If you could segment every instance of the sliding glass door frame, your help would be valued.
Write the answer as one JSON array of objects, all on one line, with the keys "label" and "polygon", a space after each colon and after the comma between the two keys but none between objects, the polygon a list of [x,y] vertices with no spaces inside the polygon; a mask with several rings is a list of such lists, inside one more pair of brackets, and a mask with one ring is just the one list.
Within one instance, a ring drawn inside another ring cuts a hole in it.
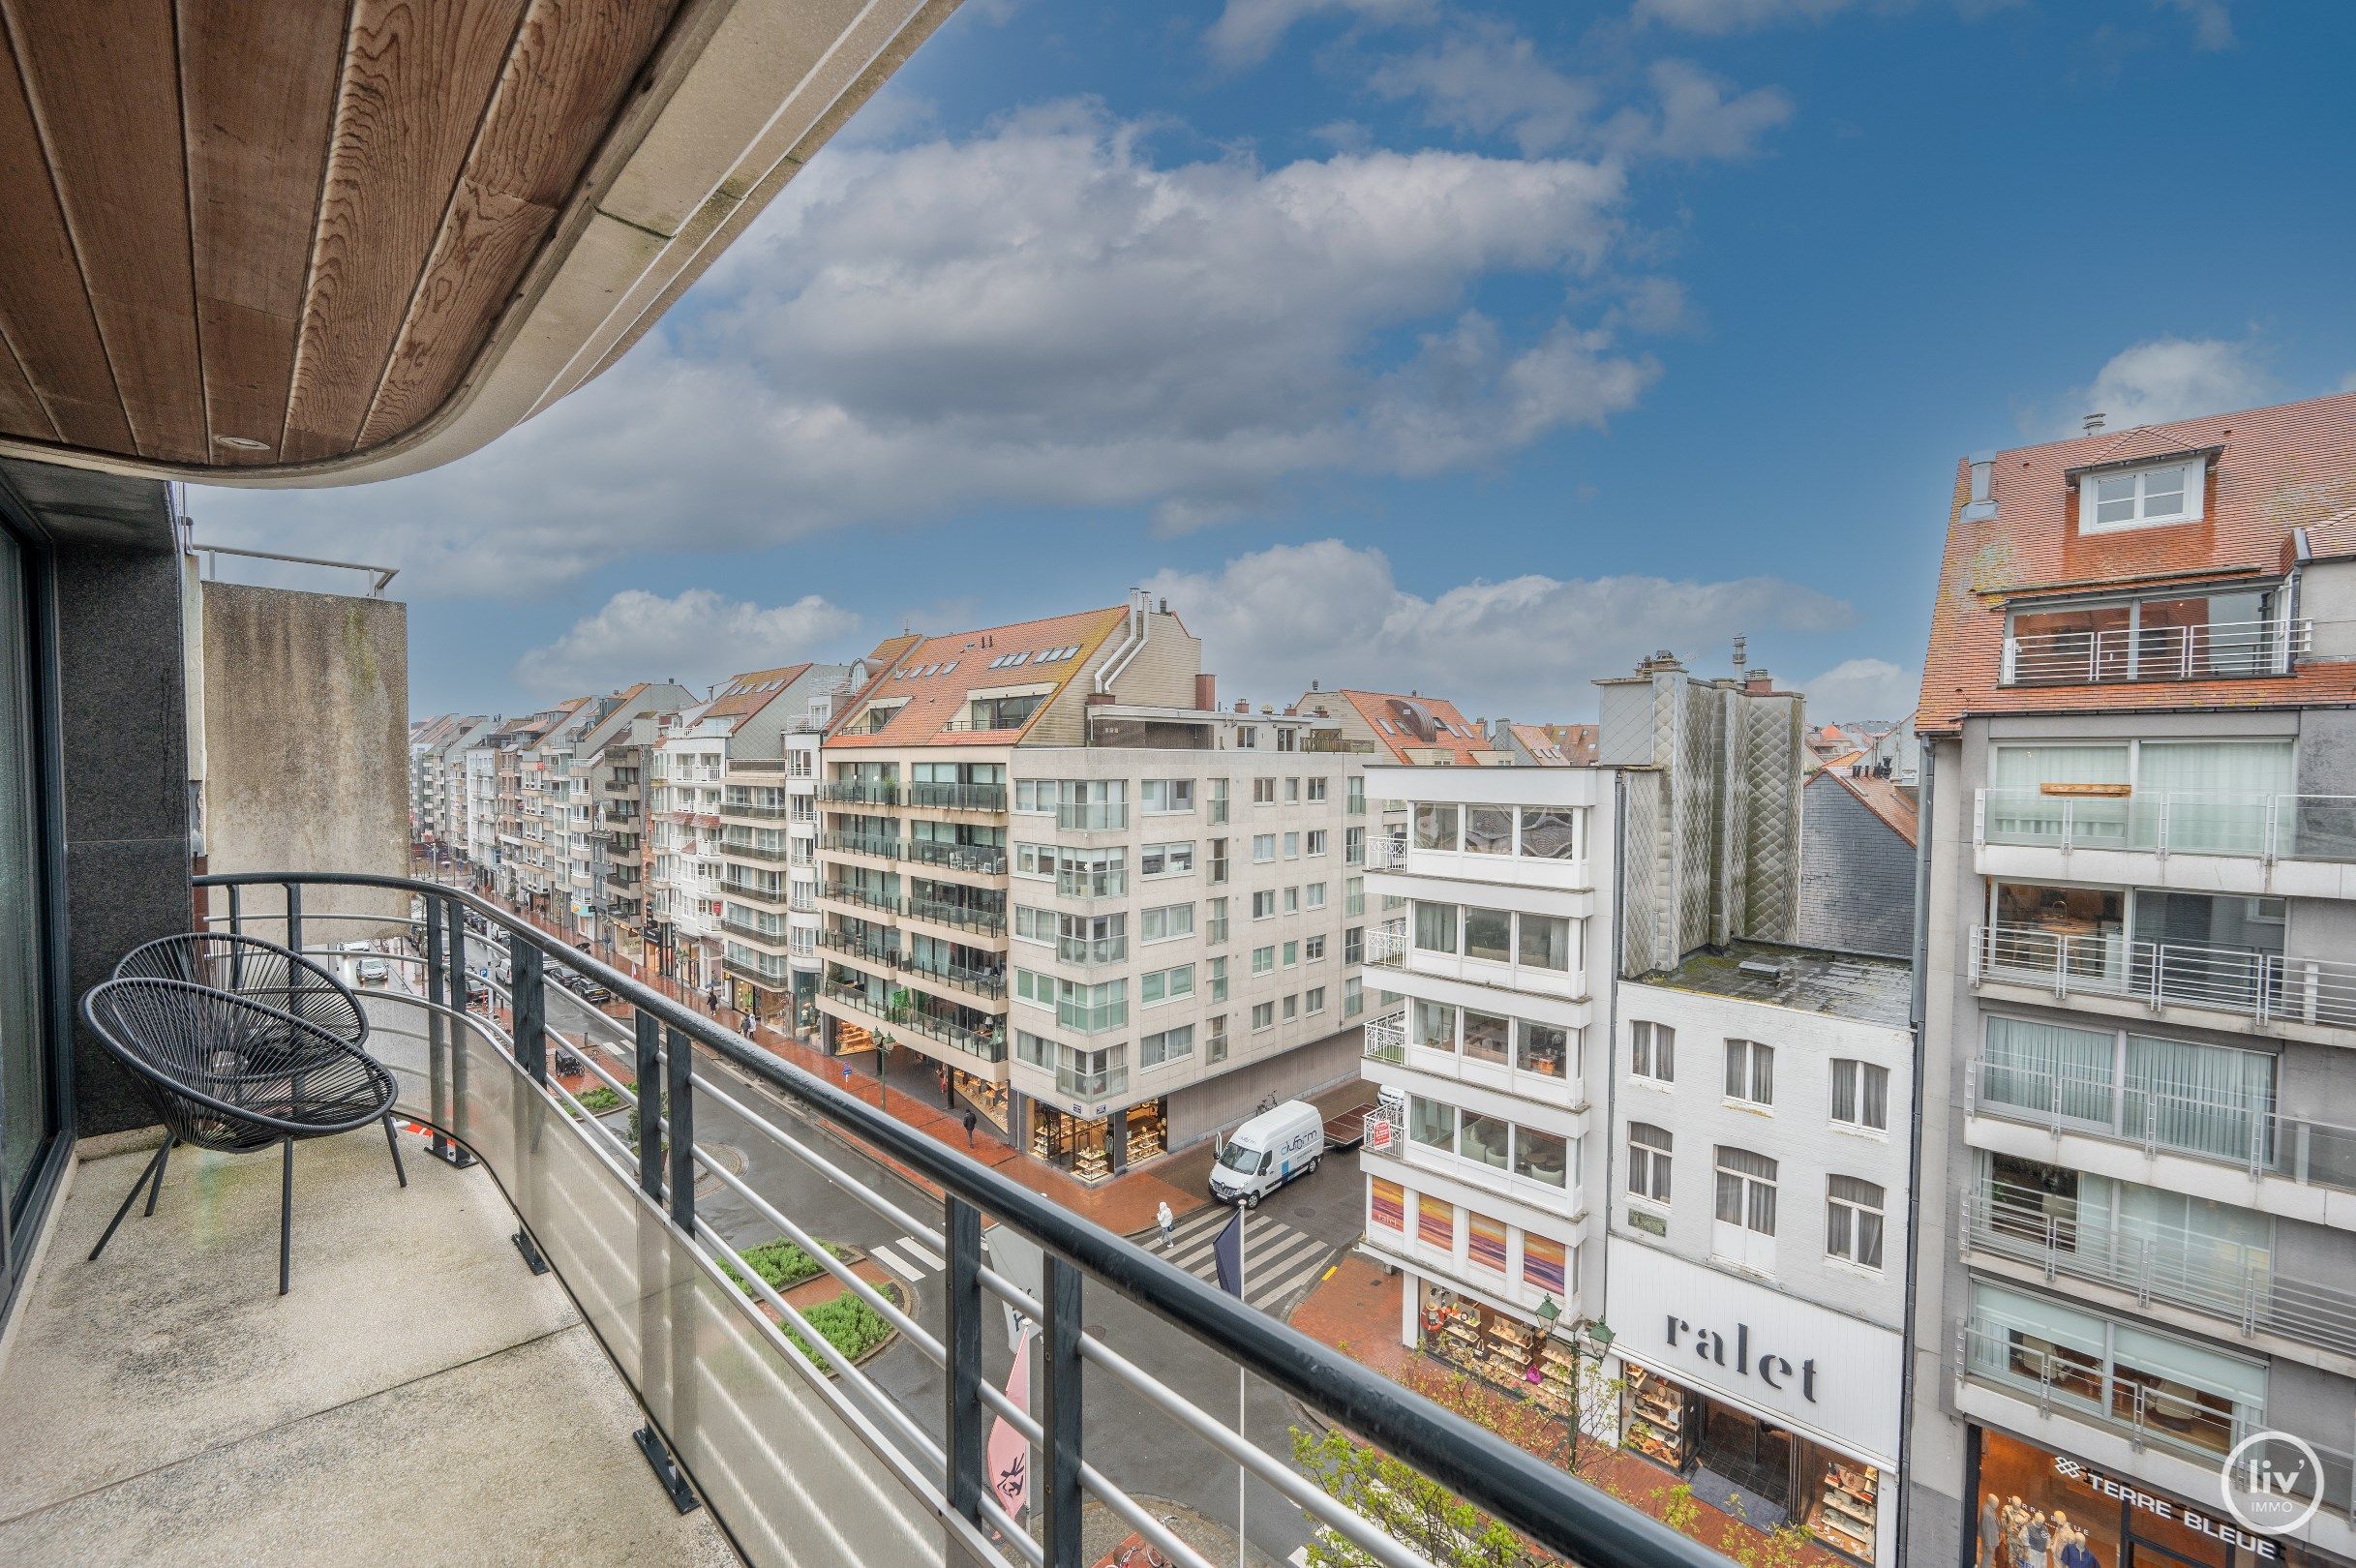
[{"label": "sliding glass door frame", "polygon": [[54,543],[5,484],[0,484],[0,529],[17,549],[22,564],[22,615],[28,672],[28,735],[33,760],[33,819],[37,874],[34,893],[41,920],[39,963],[45,990],[41,1010],[46,1124],[42,1146],[15,1192],[0,1191],[0,1327],[9,1322],[72,1157],[74,1144],[74,1040],[65,878],[63,733],[57,628],[57,562]]}]

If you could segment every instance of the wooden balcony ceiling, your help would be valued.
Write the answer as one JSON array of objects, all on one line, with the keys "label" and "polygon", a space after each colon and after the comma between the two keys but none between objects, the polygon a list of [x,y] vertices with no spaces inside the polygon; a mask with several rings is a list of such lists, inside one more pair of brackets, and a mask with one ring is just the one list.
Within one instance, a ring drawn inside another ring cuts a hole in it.
[{"label": "wooden balcony ceiling", "polygon": [[74,461],[160,472],[342,471],[375,449],[412,444],[467,402],[519,337],[533,337],[537,380],[501,398],[498,417],[458,446],[475,446],[608,365],[955,2],[947,0],[0,0],[0,197],[10,239],[0,274],[0,441]]}]

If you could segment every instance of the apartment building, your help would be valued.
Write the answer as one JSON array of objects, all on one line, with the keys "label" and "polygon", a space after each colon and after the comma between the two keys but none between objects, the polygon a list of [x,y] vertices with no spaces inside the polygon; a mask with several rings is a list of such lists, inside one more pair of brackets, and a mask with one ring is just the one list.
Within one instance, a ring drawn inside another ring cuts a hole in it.
[{"label": "apartment building", "polygon": [[[1371,846],[1367,891],[1405,913],[1369,935],[1377,1015],[1366,1027],[1364,1074],[1380,1096],[1360,1161],[1367,1180],[1365,1248],[1404,1275],[1401,1340],[1561,1417],[1572,1416],[1586,1357],[1615,1407],[1579,1423],[1691,1484],[1695,1497],[1767,1529],[1789,1522],[1855,1561],[1898,1562],[1914,1044],[1910,962],[1795,946],[1807,910],[1797,833],[1805,760],[1801,702],[1754,670],[1740,679],[1699,679],[1665,653],[1601,688],[1598,764],[1370,767],[1369,794],[1401,803],[1406,833]],[[1911,916],[1907,889],[1887,891]]]},{"label": "apartment building", "polygon": [[[2072,1533],[2099,1562],[2337,1562],[2356,1557],[2348,1508],[2356,1415],[2356,394],[1980,455],[1960,462],[1918,713],[1927,883],[1922,929],[1925,1040],[1910,1476],[1910,1561],[1968,1561],[1993,1538]],[[2252,1496],[2255,1466],[2293,1484],[2288,1508]]]},{"label": "apartment building", "polygon": [[[779,863],[755,852],[771,844],[784,848],[776,817],[751,810],[752,784],[729,785],[732,769],[739,779],[782,777],[785,734],[799,723],[814,701],[838,689],[849,667],[804,663],[738,674],[706,701],[680,709],[659,728],[646,777],[653,857],[648,898],[646,940],[659,972],[717,995],[727,978],[791,988],[784,953],[785,877]],[[752,1011],[752,1000],[739,985],[730,992],[740,1007]],[[722,818],[732,796],[739,798],[727,823]],[[772,934],[776,951],[765,950]]]},{"label": "apartment building", "polygon": [[1622,1447],[1689,1479],[1699,1498],[1767,1530],[1789,1523],[1858,1563],[1897,1563],[1914,1043],[1910,962],[1740,940],[1693,951],[1667,972],[1621,981],[1615,1010],[1611,1121],[1616,1184],[1606,1199],[1605,1321],[1612,1332],[1606,1368],[1619,1387]]},{"label": "apartment building", "polygon": [[1091,1180],[1207,1136],[1258,1104],[1347,1079],[1356,1054],[1363,907],[1350,858],[1363,829],[1358,756],[1334,743],[1333,727],[1300,712],[1216,707],[1197,643],[1168,607],[1135,595],[1128,605],[879,648],[873,675],[824,735],[817,786],[822,1030],[836,1053],[872,1051],[924,1093],[944,1084],[1035,1157]]},{"label": "apartment building", "polygon": [[617,921],[627,919],[635,930],[638,903],[643,897],[643,795],[637,750],[639,735],[660,715],[695,701],[693,692],[678,684],[641,682],[582,704],[536,748],[542,768],[549,916],[566,932],[596,947],[614,948]]},{"label": "apartment building", "polygon": [[1400,806],[1410,824],[1405,837],[1376,839],[1367,861],[1368,894],[1403,911],[1369,933],[1370,980],[1381,994],[1365,1031],[1362,1074],[1381,1097],[1360,1156],[1367,1186],[1366,1248],[1405,1275],[1400,1340],[1511,1387],[1527,1383],[1536,1403],[1568,1418],[1576,1396],[1577,1344],[1555,1334],[1601,1315],[1601,1256],[1590,1216],[1607,1184],[1606,1141],[1596,1135],[1605,1084],[1614,955],[1610,910],[1619,834],[1615,776],[1599,769],[1384,765],[1368,769],[1368,794]]}]

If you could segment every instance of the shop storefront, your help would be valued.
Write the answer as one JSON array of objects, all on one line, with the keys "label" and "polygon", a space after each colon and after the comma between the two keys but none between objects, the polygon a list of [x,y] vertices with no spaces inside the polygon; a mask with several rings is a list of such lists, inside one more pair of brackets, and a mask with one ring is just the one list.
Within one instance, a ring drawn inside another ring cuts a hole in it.
[{"label": "shop storefront", "polygon": [[1085,1180],[1101,1179],[1110,1174],[1109,1146],[1110,1118],[1087,1118],[1072,1115],[1042,1102],[1034,1105],[1031,1151],[1033,1157]]},{"label": "shop storefront", "polygon": [[1009,1090],[1007,1085],[951,1067],[950,1072],[953,1091],[1002,1129],[1008,1125],[1009,1107]]},{"label": "shop storefront", "polygon": [[1693,1482],[1696,1495],[1708,1502],[1737,1501],[1738,1517],[1765,1529],[1796,1523],[1817,1540],[1862,1563],[1878,1561],[1885,1488],[1881,1467],[1827,1446],[1742,1407],[1719,1400],[1635,1362],[1625,1362],[1621,1381],[1621,1446]]},{"label": "shop storefront", "polygon": [[1164,1152],[1166,1145],[1166,1100],[1159,1098],[1128,1107],[1122,1114],[1125,1135],[1122,1168],[1131,1168]]},{"label": "shop storefront", "polygon": [[1818,1543],[1862,1564],[1893,1563],[1903,1342],[1895,1332],[1673,1255],[1613,1238],[1606,1311],[1620,1387],[1620,1446],[1686,1479],[1696,1498],[1766,1530],[1797,1524]]},{"label": "shop storefront", "polygon": [[2326,1568],[2342,1560],[2293,1541],[2251,1533],[2234,1521],[2219,1499],[2187,1499],[2157,1493],[2147,1485],[2005,1433],[1976,1427],[1972,1430],[1974,1520],[1969,1523],[1973,1568]]},{"label": "shop storefront", "polygon": [[1464,1292],[1419,1277],[1412,1277],[1424,1352],[1504,1392],[1525,1400],[1567,1424],[1577,1419],[1577,1348],[1568,1334]]}]

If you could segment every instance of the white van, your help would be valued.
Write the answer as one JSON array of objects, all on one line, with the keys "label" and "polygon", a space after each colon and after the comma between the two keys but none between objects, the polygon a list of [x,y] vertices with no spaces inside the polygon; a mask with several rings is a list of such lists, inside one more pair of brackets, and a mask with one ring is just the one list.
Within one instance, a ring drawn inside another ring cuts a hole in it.
[{"label": "white van", "polygon": [[1287,1101],[1248,1120],[1227,1138],[1210,1173],[1208,1188],[1214,1199],[1254,1208],[1261,1197],[1294,1178],[1315,1170],[1324,1148],[1323,1120],[1314,1106],[1304,1101]]}]

